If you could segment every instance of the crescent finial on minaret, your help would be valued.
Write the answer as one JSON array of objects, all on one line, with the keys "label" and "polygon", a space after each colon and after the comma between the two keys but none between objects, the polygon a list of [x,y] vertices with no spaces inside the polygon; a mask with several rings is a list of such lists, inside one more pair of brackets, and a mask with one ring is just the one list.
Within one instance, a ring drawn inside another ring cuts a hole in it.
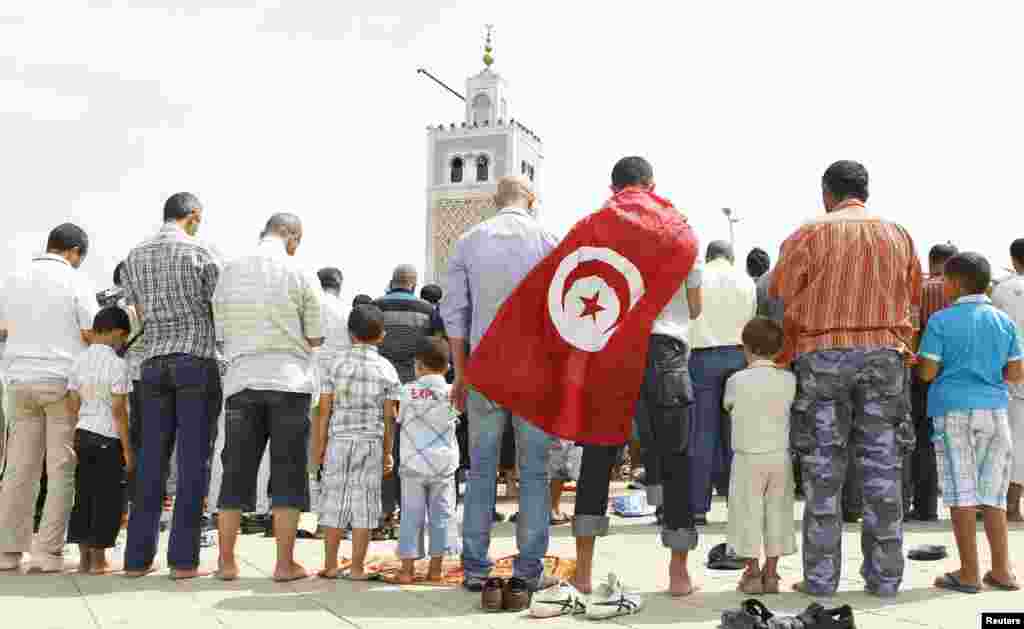
[{"label": "crescent finial on minaret", "polygon": [[486,34],[483,60],[488,70],[494,62],[492,40],[492,36],[494,25],[490,24],[485,25],[486,30]]}]

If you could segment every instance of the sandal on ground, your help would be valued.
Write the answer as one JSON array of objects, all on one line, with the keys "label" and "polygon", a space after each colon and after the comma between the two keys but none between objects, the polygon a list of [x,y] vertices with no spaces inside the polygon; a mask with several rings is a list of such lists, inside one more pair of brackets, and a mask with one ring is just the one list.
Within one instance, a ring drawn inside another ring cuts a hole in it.
[{"label": "sandal on ground", "polygon": [[953,591],[966,594],[977,594],[981,592],[981,588],[974,585],[962,582],[956,574],[952,573],[948,573],[936,580],[935,587],[942,589]]},{"label": "sandal on ground", "polygon": [[1009,583],[1004,583],[997,580],[993,577],[991,571],[984,576],[983,581],[984,584],[992,588],[1003,591],[1018,591],[1021,589],[1019,585],[1016,581]]}]

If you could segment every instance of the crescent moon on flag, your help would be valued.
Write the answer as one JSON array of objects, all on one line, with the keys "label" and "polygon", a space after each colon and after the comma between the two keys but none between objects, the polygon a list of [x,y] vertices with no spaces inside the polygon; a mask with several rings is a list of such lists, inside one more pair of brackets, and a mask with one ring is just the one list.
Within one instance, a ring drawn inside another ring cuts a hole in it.
[{"label": "crescent moon on flag", "polygon": [[645,286],[641,273],[630,260],[613,249],[598,247],[580,247],[564,257],[553,276],[548,293],[548,311],[555,328],[564,340],[578,349],[591,353],[600,351],[605,347],[628,312],[644,296]]}]

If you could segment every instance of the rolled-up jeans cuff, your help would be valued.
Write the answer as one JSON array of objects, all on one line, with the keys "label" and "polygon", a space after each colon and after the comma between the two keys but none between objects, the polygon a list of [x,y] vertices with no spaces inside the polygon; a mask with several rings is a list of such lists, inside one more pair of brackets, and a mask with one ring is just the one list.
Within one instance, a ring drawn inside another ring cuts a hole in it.
[{"label": "rolled-up jeans cuff", "polygon": [[574,537],[603,537],[608,535],[609,530],[610,518],[606,516],[597,516],[596,515],[575,515],[573,522],[573,533]]},{"label": "rolled-up jeans cuff", "polygon": [[649,505],[654,506],[660,506],[664,504],[664,493],[663,486],[659,484],[660,485],[650,485],[646,486],[646,499]]},{"label": "rolled-up jeans cuff", "polygon": [[666,529],[662,531],[662,541],[664,546],[676,552],[688,552],[693,550],[697,547],[698,541],[698,534],[696,529],[680,529],[670,530]]}]

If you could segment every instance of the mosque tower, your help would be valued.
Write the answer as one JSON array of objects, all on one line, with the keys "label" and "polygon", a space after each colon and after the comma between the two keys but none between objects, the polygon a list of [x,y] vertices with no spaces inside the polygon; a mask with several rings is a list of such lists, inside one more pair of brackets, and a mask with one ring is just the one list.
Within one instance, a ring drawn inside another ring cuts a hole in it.
[{"label": "mosque tower", "polygon": [[448,259],[453,245],[464,232],[496,214],[493,198],[498,178],[512,175],[525,175],[532,181],[540,205],[543,152],[540,138],[513,117],[509,103],[508,82],[491,68],[494,62],[491,27],[488,27],[483,59],[485,67],[482,71],[466,80],[464,119],[461,123],[428,127],[427,173],[426,260],[424,281],[444,285]]}]

